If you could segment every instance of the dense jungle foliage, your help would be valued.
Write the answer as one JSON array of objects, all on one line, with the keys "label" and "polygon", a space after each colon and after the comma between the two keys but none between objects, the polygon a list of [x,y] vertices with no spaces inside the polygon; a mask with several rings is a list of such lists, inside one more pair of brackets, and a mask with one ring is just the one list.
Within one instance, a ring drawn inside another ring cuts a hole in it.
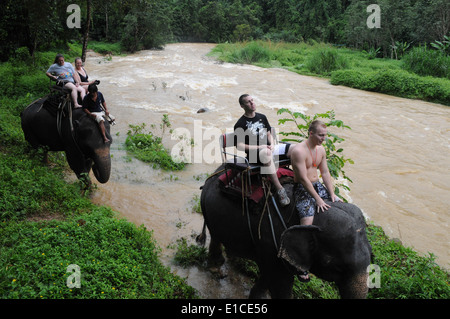
[{"label": "dense jungle foliage", "polygon": [[[0,49],[0,60],[4,61],[20,47],[27,47],[32,55],[37,50],[46,50],[58,43],[80,38],[84,35],[90,11],[90,39],[109,42],[120,42],[125,50],[130,51],[160,47],[166,43],[176,41],[195,41],[218,42],[269,39],[273,41],[297,42],[313,40],[366,50],[383,57],[399,58],[410,48],[439,41],[443,43],[450,27],[450,3],[446,0],[380,0],[376,1],[380,8],[381,28],[367,28],[367,20],[372,12],[367,12],[367,7],[375,1],[369,0],[219,0],[115,0],[109,1],[91,0],[77,1],[81,8],[81,29],[68,29],[66,22],[68,16],[67,8],[74,0],[25,0],[19,1],[5,0],[0,3],[0,41],[2,45]],[[449,46],[448,41],[445,45],[448,54]]]}]

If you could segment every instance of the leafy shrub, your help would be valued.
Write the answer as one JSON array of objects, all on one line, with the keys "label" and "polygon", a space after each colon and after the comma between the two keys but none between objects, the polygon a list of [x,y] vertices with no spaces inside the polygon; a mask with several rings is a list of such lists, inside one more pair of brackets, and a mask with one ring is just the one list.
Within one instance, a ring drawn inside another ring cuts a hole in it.
[{"label": "leafy shrub", "polygon": [[241,49],[233,52],[230,56],[230,62],[235,63],[242,63],[246,64],[259,63],[268,63],[271,59],[271,54],[269,50],[260,45],[256,42],[252,42],[247,45]]},{"label": "leafy shrub", "polygon": [[388,69],[370,72],[363,72],[355,70],[339,70],[332,73],[331,78],[331,84],[336,85],[343,85],[359,89],[367,90],[409,98],[416,98],[428,101],[450,105],[450,81],[446,79],[440,79],[429,77],[423,77],[400,70],[389,70]]},{"label": "leafy shrub", "polygon": [[416,47],[412,49],[404,56],[402,60],[404,69],[422,76],[430,76],[446,78],[450,79],[450,56],[445,54],[443,51],[433,50],[428,49],[424,46]]},{"label": "leafy shrub", "polygon": [[[144,162],[153,163],[153,167],[156,168],[160,167],[164,170],[181,170],[185,167],[185,163],[174,161],[169,152],[162,143],[162,137],[157,136],[151,132],[144,132],[145,126],[145,122],[141,125],[130,125],[131,130],[127,132],[127,138],[125,142],[126,149],[138,159]],[[163,119],[161,126],[164,130],[168,122],[167,114]]]},{"label": "leafy shrub", "polygon": [[177,250],[175,254],[174,259],[175,263],[181,266],[186,268],[195,265],[200,266],[204,266],[207,260],[208,255],[207,250],[205,247],[197,245],[188,245],[186,238],[182,238],[177,241]]},{"label": "leafy shrub", "polygon": [[330,75],[332,71],[343,69],[347,68],[348,64],[346,59],[340,55],[336,49],[330,49],[328,48],[314,53],[311,58],[307,63],[307,67],[311,72],[322,75]]}]

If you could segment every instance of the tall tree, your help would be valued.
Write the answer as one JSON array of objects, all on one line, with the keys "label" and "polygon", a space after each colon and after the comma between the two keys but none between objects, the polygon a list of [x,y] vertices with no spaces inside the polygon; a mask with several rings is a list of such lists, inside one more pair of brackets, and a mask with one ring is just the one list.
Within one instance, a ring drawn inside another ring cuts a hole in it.
[{"label": "tall tree", "polygon": [[92,12],[92,5],[91,0],[86,0],[87,12],[86,24],[84,33],[83,38],[82,52],[82,56],[81,58],[84,63],[86,61],[87,45],[88,47],[89,32],[91,20]]}]

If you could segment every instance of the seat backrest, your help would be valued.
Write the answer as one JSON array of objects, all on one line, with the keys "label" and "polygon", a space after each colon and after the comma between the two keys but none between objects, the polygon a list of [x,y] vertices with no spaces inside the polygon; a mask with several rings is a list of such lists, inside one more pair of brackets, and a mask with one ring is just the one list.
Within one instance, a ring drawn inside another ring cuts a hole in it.
[{"label": "seat backrest", "polygon": [[222,155],[222,163],[228,163],[232,162],[237,163],[243,163],[245,162],[245,158],[241,156],[238,155],[238,151],[235,144],[234,143],[234,136],[235,136],[234,132],[230,133],[226,133],[221,135],[219,139],[221,153]]}]

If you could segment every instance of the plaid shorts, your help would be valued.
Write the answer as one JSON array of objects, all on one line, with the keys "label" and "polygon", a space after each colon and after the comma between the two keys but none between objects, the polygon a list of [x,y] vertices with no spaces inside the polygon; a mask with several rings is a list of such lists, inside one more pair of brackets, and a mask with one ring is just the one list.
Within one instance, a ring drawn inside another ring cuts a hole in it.
[{"label": "plaid shorts", "polygon": [[[295,205],[301,219],[305,217],[310,217],[314,216],[316,209],[316,201],[308,191],[304,187],[301,183],[295,183],[294,189]],[[323,199],[331,200],[331,198],[328,191],[322,183],[318,181],[312,183],[314,188],[319,196]]]}]

